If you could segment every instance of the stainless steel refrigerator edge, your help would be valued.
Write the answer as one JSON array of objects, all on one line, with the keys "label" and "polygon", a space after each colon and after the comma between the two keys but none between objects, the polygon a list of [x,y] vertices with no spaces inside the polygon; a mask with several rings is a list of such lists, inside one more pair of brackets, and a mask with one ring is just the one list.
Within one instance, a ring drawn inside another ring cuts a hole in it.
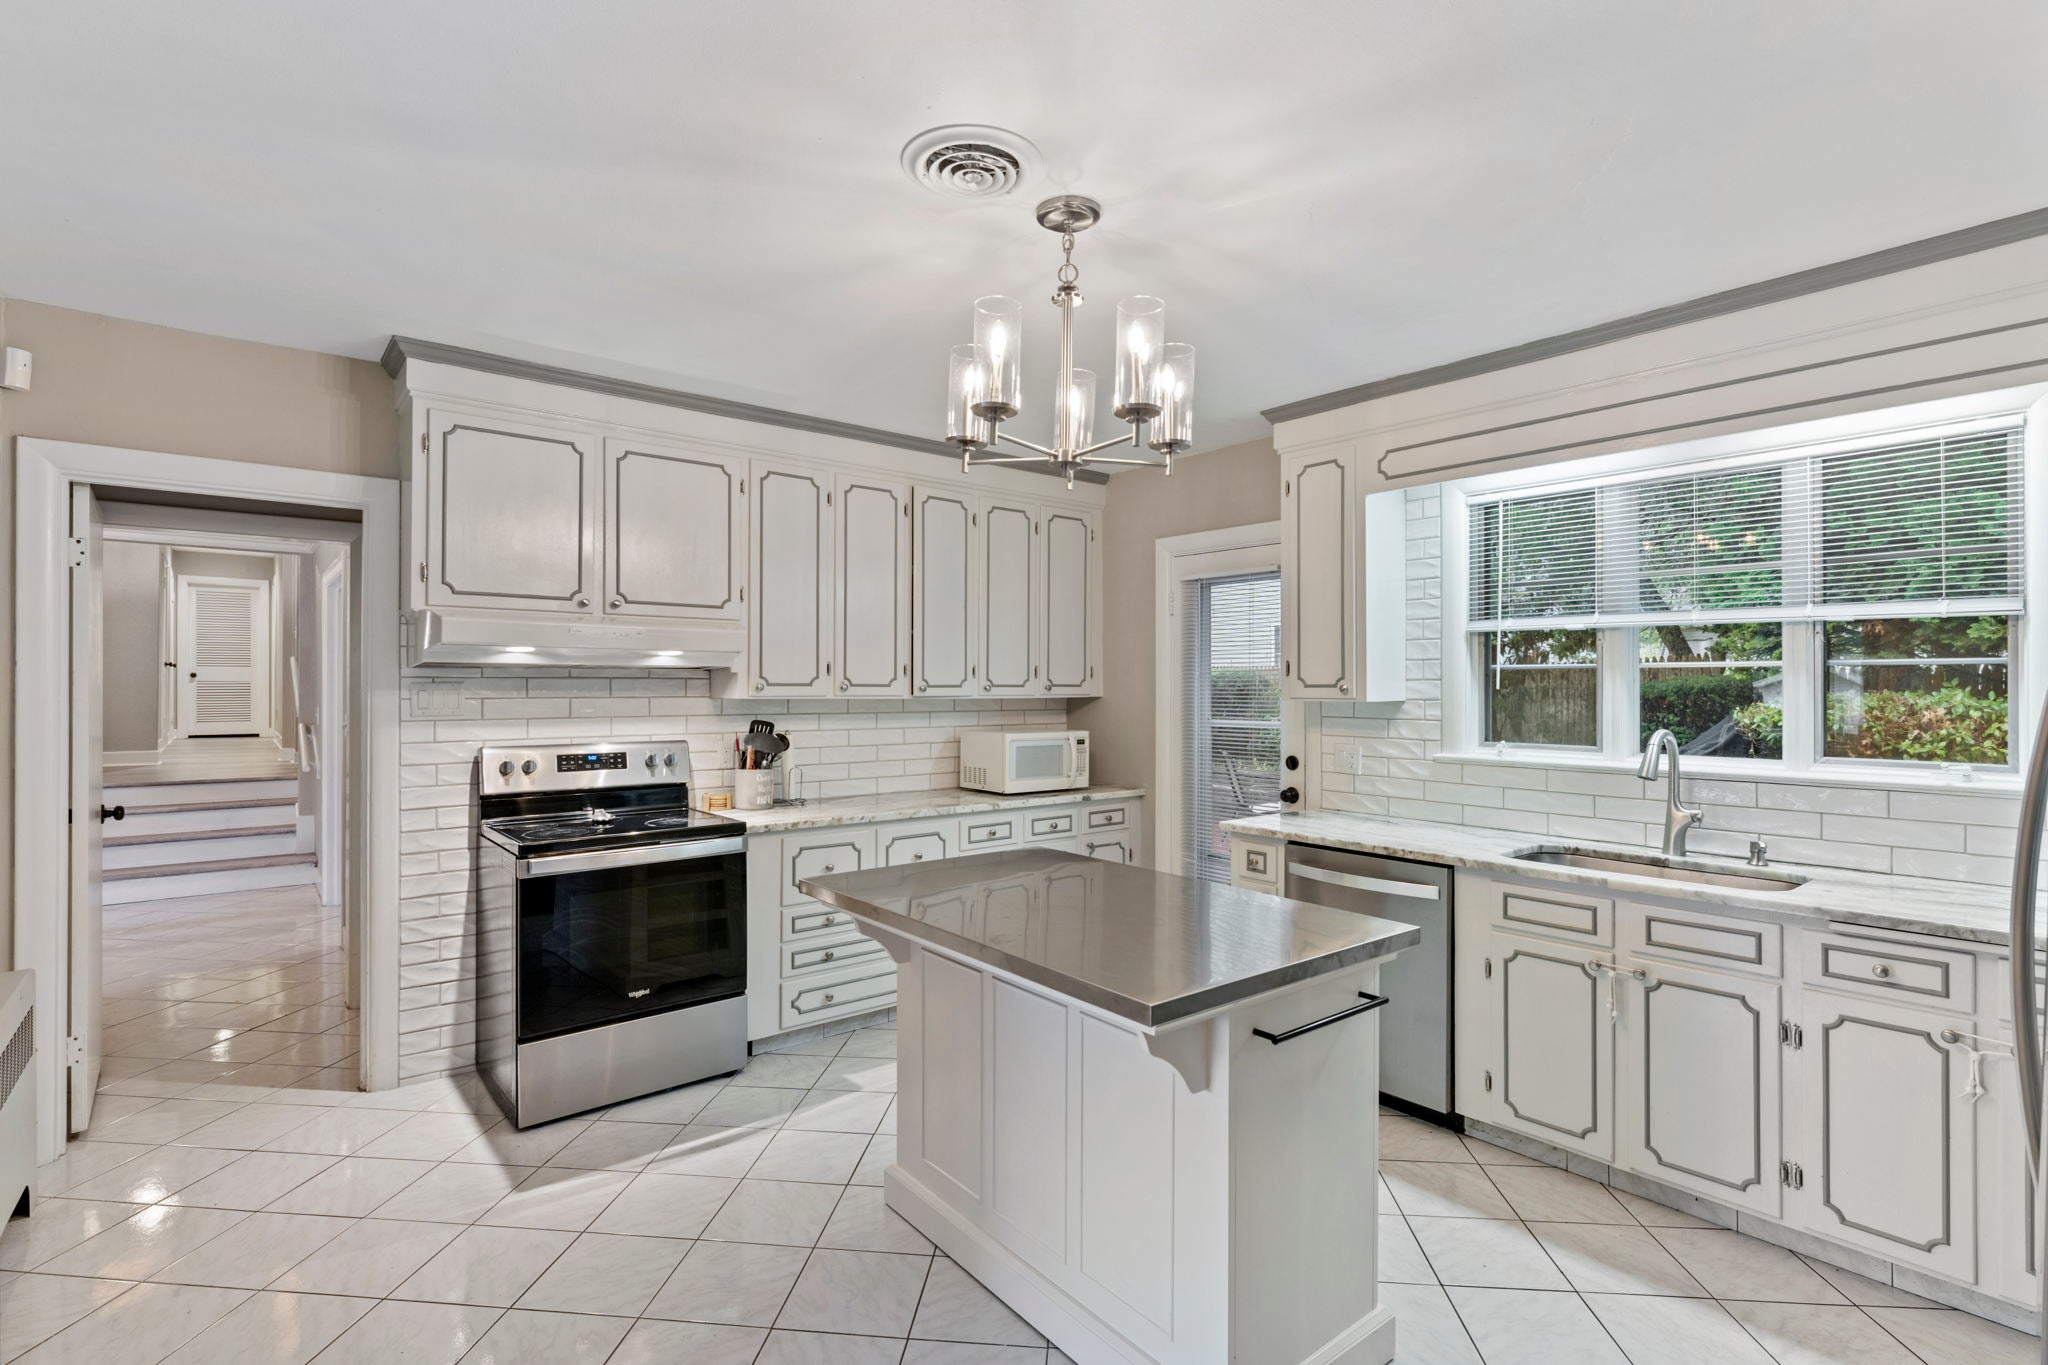
[{"label": "stainless steel refrigerator edge", "polygon": [[1287,845],[1284,894],[1291,898],[1416,925],[1422,932],[1421,942],[1381,966],[1379,991],[1390,1001],[1379,1013],[1381,1041],[1380,1085],[1382,1096],[1428,1117],[1448,1120],[1453,1108],[1452,991],[1453,880],[1450,869],[1442,866],[1302,844]]}]

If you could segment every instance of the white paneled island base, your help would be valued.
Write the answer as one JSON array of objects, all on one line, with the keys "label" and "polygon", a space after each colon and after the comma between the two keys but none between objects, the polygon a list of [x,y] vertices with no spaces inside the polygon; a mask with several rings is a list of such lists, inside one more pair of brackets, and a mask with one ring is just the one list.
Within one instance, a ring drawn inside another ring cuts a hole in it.
[{"label": "white paneled island base", "polygon": [[[1381,957],[1413,940],[1412,929],[1364,917],[1304,923],[1299,903],[1041,851],[954,862],[822,879],[813,892],[854,916],[898,962],[899,1129],[897,1163],[886,1172],[886,1202],[1082,1365],[1385,1365],[1394,1354],[1394,1319],[1377,1301],[1377,1021],[1369,1007]],[[1200,979],[1196,987],[1114,999],[1117,968],[1147,955]],[[919,887],[887,898],[873,889],[899,870]],[[1340,1016],[1277,1044],[1261,1037]],[[1261,978],[1256,962],[1288,962]]]}]

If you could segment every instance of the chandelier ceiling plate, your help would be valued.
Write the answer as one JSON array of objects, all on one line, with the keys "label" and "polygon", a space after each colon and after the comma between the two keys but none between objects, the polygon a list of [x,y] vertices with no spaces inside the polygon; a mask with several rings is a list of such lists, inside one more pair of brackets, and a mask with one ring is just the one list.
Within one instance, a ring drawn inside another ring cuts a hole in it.
[{"label": "chandelier ceiling plate", "polygon": [[1035,216],[1038,223],[1046,229],[1065,234],[1081,232],[1097,223],[1102,215],[1100,202],[1086,196],[1075,194],[1062,194],[1042,200],[1036,207]]}]

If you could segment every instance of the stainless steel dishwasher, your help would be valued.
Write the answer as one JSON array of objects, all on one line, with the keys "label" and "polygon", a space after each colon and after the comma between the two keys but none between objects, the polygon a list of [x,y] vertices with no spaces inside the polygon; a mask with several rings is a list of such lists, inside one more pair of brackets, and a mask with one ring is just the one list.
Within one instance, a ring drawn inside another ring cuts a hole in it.
[{"label": "stainless steel dishwasher", "polygon": [[1382,966],[1378,990],[1390,1000],[1380,1012],[1382,1098],[1392,1106],[1448,1123],[1453,1110],[1452,991],[1452,877],[1449,867],[1304,844],[1288,845],[1284,893],[1290,898],[1415,925],[1422,930],[1421,942]]}]

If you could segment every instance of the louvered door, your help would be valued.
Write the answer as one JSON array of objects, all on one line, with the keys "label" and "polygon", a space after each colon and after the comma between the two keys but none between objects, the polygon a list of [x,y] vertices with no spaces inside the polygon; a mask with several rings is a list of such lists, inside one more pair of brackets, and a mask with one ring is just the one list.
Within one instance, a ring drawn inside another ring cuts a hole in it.
[{"label": "louvered door", "polygon": [[178,618],[179,734],[188,736],[262,735],[270,733],[270,609],[268,584],[257,581],[184,576],[179,579]]}]

